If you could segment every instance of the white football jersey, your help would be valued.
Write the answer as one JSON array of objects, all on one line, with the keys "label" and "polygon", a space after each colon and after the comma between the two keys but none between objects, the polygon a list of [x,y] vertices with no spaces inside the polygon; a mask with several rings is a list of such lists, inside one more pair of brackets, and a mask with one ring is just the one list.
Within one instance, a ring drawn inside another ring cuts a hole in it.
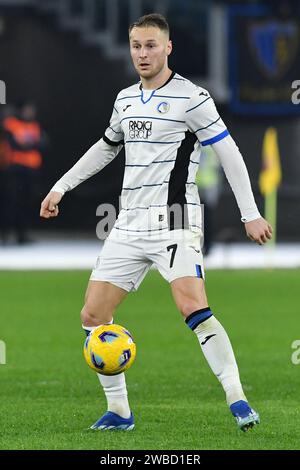
[{"label": "white football jersey", "polygon": [[201,231],[201,210],[197,187],[195,181],[202,146],[210,145],[221,140],[229,134],[208,91],[194,84],[176,73],[172,73],[168,81],[158,89],[150,91],[142,89],[140,82],[121,91],[116,98],[109,126],[104,133],[103,140],[120,151],[121,145],[125,145],[125,169],[121,197],[121,211],[113,229],[129,234],[144,235],[153,234],[179,228],[188,228],[193,231]]},{"label": "white football jersey", "polygon": [[169,230],[187,228],[198,233],[202,228],[202,220],[200,203],[195,178],[202,146],[212,145],[220,161],[239,207],[243,222],[249,222],[261,217],[255,202],[247,169],[241,153],[225,126],[217,111],[212,98],[207,91],[173,72],[168,81],[157,90],[143,90],[140,82],[121,91],[116,98],[109,126],[106,130],[104,136],[99,140],[78,160],[74,166],[57,181],[52,190],[65,194],[101,170],[117,156],[124,145],[126,161],[121,198],[121,210],[110,236],[123,234],[142,236],[163,234]]}]

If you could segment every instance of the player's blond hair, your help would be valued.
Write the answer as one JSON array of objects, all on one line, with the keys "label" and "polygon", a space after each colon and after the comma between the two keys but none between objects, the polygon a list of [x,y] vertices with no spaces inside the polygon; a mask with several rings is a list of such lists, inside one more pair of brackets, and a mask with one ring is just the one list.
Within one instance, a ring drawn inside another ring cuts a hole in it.
[{"label": "player's blond hair", "polygon": [[165,32],[168,36],[169,37],[170,32],[168,23],[166,19],[163,15],[156,13],[151,13],[153,14],[148,14],[141,17],[136,21],[132,23],[129,27],[129,36],[133,28],[135,28],[156,27]]}]

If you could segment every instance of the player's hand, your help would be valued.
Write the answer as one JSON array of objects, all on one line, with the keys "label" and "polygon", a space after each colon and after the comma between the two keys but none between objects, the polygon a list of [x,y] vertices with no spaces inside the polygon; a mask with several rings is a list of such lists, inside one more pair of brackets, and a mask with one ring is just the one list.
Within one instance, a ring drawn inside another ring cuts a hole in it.
[{"label": "player's hand", "polygon": [[245,227],[248,238],[257,243],[260,245],[262,245],[272,238],[272,226],[262,217],[255,220],[245,223]]},{"label": "player's hand", "polygon": [[62,198],[63,197],[61,193],[53,191],[50,191],[46,197],[41,203],[40,216],[44,218],[48,218],[55,217],[57,216],[59,212],[58,205]]}]

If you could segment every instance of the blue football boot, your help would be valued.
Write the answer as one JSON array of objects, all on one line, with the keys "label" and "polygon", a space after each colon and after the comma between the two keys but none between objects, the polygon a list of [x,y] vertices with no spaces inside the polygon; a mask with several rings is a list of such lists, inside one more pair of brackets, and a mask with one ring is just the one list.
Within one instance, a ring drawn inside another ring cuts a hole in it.
[{"label": "blue football boot", "polygon": [[240,400],[231,405],[230,408],[231,412],[235,418],[238,426],[241,430],[245,432],[256,424],[259,424],[260,422],[259,414],[250,408],[249,404],[246,401]]},{"label": "blue football boot", "polygon": [[126,419],[113,412],[108,411],[97,421],[92,425],[90,429],[97,430],[123,430],[128,431],[133,430],[134,426],[134,418],[132,412],[130,417]]}]

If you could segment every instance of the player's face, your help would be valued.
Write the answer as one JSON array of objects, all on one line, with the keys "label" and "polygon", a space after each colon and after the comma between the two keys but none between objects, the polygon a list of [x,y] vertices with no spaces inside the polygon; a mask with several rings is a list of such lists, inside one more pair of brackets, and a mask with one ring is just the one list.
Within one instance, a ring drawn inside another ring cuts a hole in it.
[{"label": "player's face", "polygon": [[137,72],[142,78],[151,79],[160,73],[163,69],[167,67],[167,58],[172,49],[172,44],[165,32],[156,27],[148,27],[144,28],[140,27],[134,27],[130,34],[130,51],[134,66]]}]

